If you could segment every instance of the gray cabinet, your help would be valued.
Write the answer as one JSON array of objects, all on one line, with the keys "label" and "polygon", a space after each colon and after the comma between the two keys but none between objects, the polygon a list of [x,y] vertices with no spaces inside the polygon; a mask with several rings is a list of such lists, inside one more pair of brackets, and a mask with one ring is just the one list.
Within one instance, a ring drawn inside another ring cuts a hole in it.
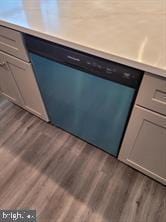
[{"label": "gray cabinet", "polygon": [[21,105],[23,101],[19,91],[15,80],[11,73],[11,72],[7,63],[6,58],[1,52],[0,55],[0,91],[2,95],[3,95],[13,102],[19,105]]},{"label": "gray cabinet", "polygon": [[0,26],[0,93],[8,98],[8,99],[41,118],[48,121],[48,117],[40,93],[33,71],[24,43],[22,36],[22,33],[2,26]]},{"label": "gray cabinet", "polygon": [[[157,92],[165,93],[164,83],[165,85],[165,78],[162,83],[161,80],[153,76],[153,85],[152,87],[151,80],[151,75],[150,77],[150,81],[147,81],[147,77],[150,75],[145,74],[147,87],[146,89],[145,82],[144,80],[140,89],[140,90],[144,89],[144,91],[146,100],[140,96],[144,96],[142,91],[139,92],[137,101],[135,105],[133,109],[132,113],[122,144],[120,152],[118,159],[149,176],[153,178],[166,185],[166,116],[162,114],[165,112],[166,106],[165,102],[160,102],[161,97],[153,101],[152,100],[152,96],[150,96],[150,93],[155,91],[154,83],[160,83],[157,88]],[[162,111],[160,113],[154,112],[154,110]],[[145,104],[149,104],[147,106],[148,109],[144,108]],[[147,96],[145,90],[147,92],[149,88],[149,92]],[[150,106],[154,109],[149,110]],[[147,100],[149,97],[149,103]],[[151,93],[151,95],[155,94]]]},{"label": "gray cabinet", "polygon": [[1,61],[0,70],[0,87],[2,92],[0,92],[8,98],[8,99],[17,104],[21,106],[32,113],[45,120],[48,121],[48,119],[42,99],[36,81],[31,64],[23,61],[7,54],[0,52],[0,63]]},{"label": "gray cabinet", "polygon": [[23,101],[23,107],[34,114],[46,120],[48,120],[44,105],[43,104],[41,97],[36,80],[33,72],[32,65],[29,63],[24,62],[18,59],[8,55],[6,55],[7,62],[13,76],[17,84],[19,90],[21,94]]}]

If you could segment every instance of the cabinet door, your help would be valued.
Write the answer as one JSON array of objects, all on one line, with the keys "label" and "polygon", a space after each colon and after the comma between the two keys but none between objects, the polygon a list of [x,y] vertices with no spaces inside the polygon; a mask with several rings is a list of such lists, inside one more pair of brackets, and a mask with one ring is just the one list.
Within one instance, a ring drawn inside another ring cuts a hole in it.
[{"label": "cabinet door", "polygon": [[166,184],[166,116],[158,114],[140,107],[139,106],[135,106],[130,120],[127,129],[122,145],[119,156],[118,158],[122,161],[133,167],[150,176],[164,184]]},{"label": "cabinet door", "polygon": [[7,62],[10,70],[11,70],[13,76],[16,81],[18,87],[23,99],[23,103],[24,103],[23,107],[34,114],[47,121],[48,121],[48,118],[45,109],[39,90],[38,86],[35,79],[31,64],[29,63],[23,62],[23,61],[8,55],[6,55]]},{"label": "cabinet door", "polygon": [[6,56],[4,54],[0,53],[0,89],[1,93],[5,96],[10,100],[15,103],[21,105],[22,103],[21,95],[20,95],[15,79],[14,79],[10,70],[8,64],[6,60]]}]

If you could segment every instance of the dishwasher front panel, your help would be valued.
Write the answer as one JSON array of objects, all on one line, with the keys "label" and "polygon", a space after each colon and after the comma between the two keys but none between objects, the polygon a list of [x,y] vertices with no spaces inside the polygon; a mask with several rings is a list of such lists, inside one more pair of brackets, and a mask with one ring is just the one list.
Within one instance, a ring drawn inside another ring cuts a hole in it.
[{"label": "dishwasher front panel", "polygon": [[118,156],[119,148],[124,131],[131,106],[135,93],[135,89],[127,86],[104,79],[82,71],[70,67],[56,62],[38,55],[30,53],[31,58],[35,71],[36,76],[48,113],[50,119],[53,124],[79,137],[111,154]]}]

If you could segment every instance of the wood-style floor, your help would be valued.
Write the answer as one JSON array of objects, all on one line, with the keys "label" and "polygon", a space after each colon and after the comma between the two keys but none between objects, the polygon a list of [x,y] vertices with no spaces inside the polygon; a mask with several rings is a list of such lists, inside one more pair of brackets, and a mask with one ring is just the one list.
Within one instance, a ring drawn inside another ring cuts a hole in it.
[{"label": "wood-style floor", "polygon": [[37,209],[38,222],[166,222],[166,188],[160,184],[129,167],[120,162],[110,155],[84,142],[62,130],[54,127],[0,97],[0,209]]}]

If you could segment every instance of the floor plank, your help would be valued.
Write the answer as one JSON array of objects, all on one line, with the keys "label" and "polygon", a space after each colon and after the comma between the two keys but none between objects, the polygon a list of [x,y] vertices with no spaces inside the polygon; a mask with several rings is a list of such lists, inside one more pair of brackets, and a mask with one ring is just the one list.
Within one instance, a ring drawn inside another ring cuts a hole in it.
[{"label": "floor plank", "polygon": [[16,209],[23,208],[36,209],[39,222],[141,222],[166,222],[166,187],[120,162],[110,155],[82,141],[66,132],[47,123],[34,116],[17,106],[0,97],[0,209]]}]

